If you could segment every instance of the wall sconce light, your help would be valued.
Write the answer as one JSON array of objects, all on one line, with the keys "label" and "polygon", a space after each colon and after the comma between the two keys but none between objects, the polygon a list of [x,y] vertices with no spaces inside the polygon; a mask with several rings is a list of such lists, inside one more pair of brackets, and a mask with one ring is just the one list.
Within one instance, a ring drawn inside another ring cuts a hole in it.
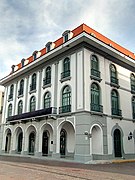
[{"label": "wall sconce light", "polygon": [[92,136],[92,134],[90,132],[89,134],[87,130],[86,132],[85,130],[84,135],[86,135],[87,138],[91,138]]},{"label": "wall sconce light", "polygon": [[128,136],[128,140],[131,140],[133,136],[132,132],[130,132]]}]

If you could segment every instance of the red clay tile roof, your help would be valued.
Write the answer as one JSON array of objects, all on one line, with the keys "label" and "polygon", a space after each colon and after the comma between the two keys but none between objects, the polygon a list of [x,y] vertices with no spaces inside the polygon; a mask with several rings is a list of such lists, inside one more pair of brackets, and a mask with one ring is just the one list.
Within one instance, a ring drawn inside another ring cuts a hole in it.
[{"label": "red clay tile roof", "polygon": [[[121,46],[104,36],[96,31],[85,24],[82,24],[73,30],[72,31],[73,35],[72,39],[73,38],[82,33],[83,32],[85,32],[90,35],[94,37],[99,40],[115,49],[121,53],[135,60],[135,56],[134,53],[133,53]],[[61,45],[63,44],[63,37],[60,38],[54,42],[55,44],[55,48],[56,48]],[[45,53],[46,55],[46,48],[42,48],[44,49],[40,50],[41,54],[42,57]],[[33,62],[33,56],[29,56],[31,57],[27,58],[29,61],[29,63],[28,64],[32,62]],[[16,66],[18,66],[18,70],[21,69],[21,63],[20,63]]]}]

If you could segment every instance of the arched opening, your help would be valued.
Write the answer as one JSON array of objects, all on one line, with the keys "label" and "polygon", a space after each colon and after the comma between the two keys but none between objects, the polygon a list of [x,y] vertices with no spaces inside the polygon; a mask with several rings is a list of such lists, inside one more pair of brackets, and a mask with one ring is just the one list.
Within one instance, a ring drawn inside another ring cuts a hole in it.
[{"label": "arched opening", "polygon": [[47,156],[48,155],[49,145],[49,132],[48,131],[44,131],[43,133],[42,142],[42,154],[43,156]]},{"label": "arched opening", "polygon": [[65,129],[62,129],[60,133],[60,154],[61,156],[65,156],[66,154],[66,147],[67,137],[67,133]]},{"label": "arched opening", "polygon": [[114,153],[115,157],[122,157],[121,146],[121,133],[119,129],[115,129],[114,134]]},{"label": "arched opening", "polygon": [[60,156],[63,157],[73,158],[74,157],[75,145],[75,129],[72,123],[73,122],[67,121],[66,122],[64,121],[59,125],[58,129],[59,135],[58,139],[59,137],[58,141],[59,143],[57,145],[57,152],[60,153]]},{"label": "arched opening", "polygon": [[7,132],[6,138],[5,151],[7,153],[9,153],[11,144],[11,130],[9,128]]},{"label": "arched opening", "polygon": [[23,133],[21,131],[18,136],[18,143],[17,152],[20,153],[21,153],[22,149],[22,145],[23,137]]},{"label": "arched opening", "polygon": [[92,134],[92,154],[103,154],[103,137],[102,132],[99,126],[95,125],[95,127],[94,125],[91,132]]},{"label": "arched opening", "polygon": [[35,147],[35,132],[31,132],[29,136],[29,154],[34,155]]}]

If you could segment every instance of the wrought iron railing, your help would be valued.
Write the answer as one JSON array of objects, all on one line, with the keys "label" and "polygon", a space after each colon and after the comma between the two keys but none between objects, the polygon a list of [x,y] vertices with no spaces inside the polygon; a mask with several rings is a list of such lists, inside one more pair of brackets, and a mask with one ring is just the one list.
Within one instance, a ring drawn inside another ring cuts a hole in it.
[{"label": "wrought iron railing", "polygon": [[71,112],[71,105],[65,105],[67,106],[63,106],[59,107],[59,114],[64,113]]},{"label": "wrought iron railing", "polygon": [[70,70],[66,71],[65,71],[61,73],[61,79],[65,78],[70,76]]},{"label": "wrought iron railing", "polygon": [[13,99],[13,94],[9,94],[9,100]]},{"label": "wrought iron railing", "polygon": [[103,106],[98,104],[93,104],[92,102],[91,107],[91,111],[94,111],[103,113]]},{"label": "wrought iron railing", "polygon": [[36,90],[36,82],[35,84],[31,84],[30,87],[30,91]]},{"label": "wrought iron railing", "polygon": [[18,96],[23,95],[23,89],[19,89],[21,90],[18,90]]},{"label": "wrought iron railing", "polygon": [[51,83],[51,78],[44,78],[43,81],[43,86],[47,85]]},{"label": "wrought iron railing", "polygon": [[118,85],[119,85],[119,82],[117,78],[116,77],[112,77],[111,75],[111,83]]},{"label": "wrought iron railing", "polygon": [[120,109],[112,108],[112,115],[121,116],[122,116],[122,111]]},{"label": "wrought iron railing", "polygon": [[91,69],[91,75],[96,77],[100,78],[100,73],[101,75],[100,71],[99,71],[95,69]]},{"label": "wrought iron railing", "polygon": [[7,120],[8,121],[20,120],[21,118],[21,120],[31,118],[37,117],[38,116],[39,117],[45,115],[52,114],[56,114],[57,112],[57,108],[53,107],[50,107],[50,108],[38,110],[31,112],[23,113],[21,114],[8,117]]},{"label": "wrought iron railing", "polygon": [[135,85],[131,85],[131,92],[134,92],[135,94]]}]

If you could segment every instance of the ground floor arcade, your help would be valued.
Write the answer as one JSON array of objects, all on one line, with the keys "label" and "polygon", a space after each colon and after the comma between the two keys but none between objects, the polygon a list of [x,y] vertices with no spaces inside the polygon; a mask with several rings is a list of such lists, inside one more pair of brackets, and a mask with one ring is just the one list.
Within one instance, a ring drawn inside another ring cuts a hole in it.
[{"label": "ground floor arcade", "polygon": [[[110,125],[110,119],[107,120],[105,117],[101,117],[88,115],[81,114],[83,115],[72,116],[55,119],[50,119],[38,121],[32,121],[24,123],[16,123],[2,126],[2,142],[1,153],[17,154],[37,156],[47,156],[57,158],[70,158],[76,161],[85,162],[98,159],[103,159],[124,158],[132,158],[135,154],[134,128],[132,123],[132,131],[131,127],[124,129],[122,128],[126,125],[124,121],[123,122],[115,123],[113,119]],[[83,123],[81,122],[83,118]]]}]

